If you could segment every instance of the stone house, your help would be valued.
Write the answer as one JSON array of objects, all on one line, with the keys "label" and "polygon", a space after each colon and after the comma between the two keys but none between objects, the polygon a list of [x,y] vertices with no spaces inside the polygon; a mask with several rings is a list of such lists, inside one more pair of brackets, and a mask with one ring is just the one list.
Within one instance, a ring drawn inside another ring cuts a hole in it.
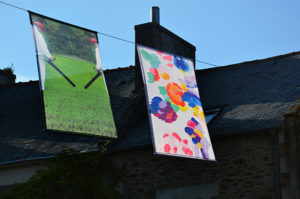
[{"label": "stone house", "polygon": [[[137,57],[135,66],[106,70],[105,75],[119,138],[111,142],[109,146],[109,153],[118,166],[122,167],[125,171],[121,184],[121,191],[124,198],[146,198],[167,199],[188,198],[192,199],[229,198],[269,199],[274,198],[299,198],[299,144],[300,104],[298,98],[300,94],[300,51],[289,54],[227,66],[201,70],[196,70],[197,81],[203,106],[207,117],[209,130],[217,161],[213,162],[191,159],[153,155],[153,148],[144,92]],[[21,83],[0,85],[0,193],[17,183],[24,183],[37,169],[43,169],[55,154],[63,149],[71,148],[81,152],[97,151],[106,140],[99,138],[87,137],[79,135],[62,134],[45,131],[39,86],[37,81]],[[157,23],[153,22],[136,26],[136,42],[142,44],[195,59],[195,47]]]},{"label": "stone house", "polygon": [[[233,65],[196,71],[198,84],[204,109],[207,115],[214,114],[214,118],[208,124],[209,130],[217,160],[217,162],[212,162],[197,160],[153,155],[153,150],[150,129],[146,111],[145,106],[133,112],[140,114],[132,118],[133,126],[120,135],[120,139],[111,145],[113,156],[126,170],[123,182],[123,192],[129,198],[248,198],[299,198],[299,192],[299,151],[298,147],[299,117],[299,107],[300,84],[299,80],[300,52]],[[111,96],[117,95],[120,88],[125,92],[121,94],[123,99],[127,98],[131,99],[139,94],[134,94],[132,72],[134,68],[107,71],[108,83]],[[118,76],[121,80],[112,82]],[[141,101],[145,101],[145,97],[141,95]],[[117,106],[116,99],[112,106]],[[128,92],[128,88],[132,88],[132,92]]]}]

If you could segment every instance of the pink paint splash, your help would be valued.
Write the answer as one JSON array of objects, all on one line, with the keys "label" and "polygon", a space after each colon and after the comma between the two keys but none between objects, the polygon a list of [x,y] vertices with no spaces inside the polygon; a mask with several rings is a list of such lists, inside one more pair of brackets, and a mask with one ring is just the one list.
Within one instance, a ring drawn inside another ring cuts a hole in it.
[{"label": "pink paint splash", "polygon": [[172,134],[180,143],[182,140],[178,134],[174,132]]},{"label": "pink paint splash", "polygon": [[174,153],[177,153],[178,149],[179,148],[175,147],[173,149]]},{"label": "pink paint splash", "polygon": [[160,51],[157,51],[158,56],[159,55],[162,55],[164,53]]},{"label": "pink paint splash", "polygon": [[185,146],[183,146],[182,149],[185,154],[191,156],[193,155],[193,153],[190,148],[189,148]]},{"label": "pink paint splash", "polygon": [[169,144],[165,144],[164,149],[164,150],[166,153],[170,153],[171,149],[171,146]]},{"label": "pink paint splash", "polygon": [[175,65],[171,63],[168,63],[167,66],[172,67]]},{"label": "pink paint splash", "polygon": [[187,126],[192,128],[195,129],[196,127],[196,123],[192,122],[194,121],[188,120]]},{"label": "pink paint splash", "polygon": [[150,72],[154,75],[154,81],[158,81],[160,78],[158,70],[154,68],[150,68]]},{"label": "pink paint splash", "polygon": [[168,61],[172,61],[172,56],[163,56],[163,59]]},{"label": "pink paint splash", "polygon": [[183,143],[187,145],[188,143],[189,142],[185,139],[184,138]]},{"label": "pink paint splash", "polygon": [[182,139],[178,133],[175,132],[171,133],[164,133],[163,136],[165,143],[163,148],[164,152],[169,153],[177,154],[182,152],[186,155],[191,156],[193,156],[193,152],[190,147],[189,149],[188,142],[188,140],[184,139]]}]

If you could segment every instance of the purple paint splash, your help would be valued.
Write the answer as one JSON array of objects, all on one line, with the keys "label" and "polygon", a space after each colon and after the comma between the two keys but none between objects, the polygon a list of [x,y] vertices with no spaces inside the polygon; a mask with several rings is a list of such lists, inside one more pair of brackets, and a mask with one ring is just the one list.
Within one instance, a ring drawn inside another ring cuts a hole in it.
[{"label": "purple paint splash", "polygon": [[160,119],[167,123],[171,123],[177,120],[178,116],[171,106],[170,102],[166,102],[161,99],[160,97],[154,97],[151,102],[150,107],[150,112]]}]

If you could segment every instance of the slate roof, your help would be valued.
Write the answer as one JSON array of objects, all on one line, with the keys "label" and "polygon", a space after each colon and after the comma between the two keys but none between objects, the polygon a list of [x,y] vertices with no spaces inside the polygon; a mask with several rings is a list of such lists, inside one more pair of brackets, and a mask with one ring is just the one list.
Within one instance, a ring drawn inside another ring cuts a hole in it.
[{"label": "slate roof", "polygon": [[72,148],[79,151],[84,151],[95,150],[100,139],[83,136],[71,135],[56,133],[47,133],[44,131],[43,112],[41,106],[41,100],[40,96],[39,85],[37,81],[33,82],[23,83],[5,87],[0,87],[0,162],[16,161],[21,160],[52,156],[63,149]]},{"label": "slate roof", "polygon": [[[298,52],[272,58],[227,66],[196,71],[197,80],[204,109],[209,109],[222,106],[222,111],[209,126],[209,130],[212,137],[279,127],[282,125],[284,114],[289,110],[300,95],[300,52]],[[76,135],[53,133],[48,133],[44,131],[38,82],[30,82],[17,84],[10,86],[0,86],[0,163],[52,156],[64,148],[71,148],[82,151],[98,150],[98,143],[104,141],[103,139]],[[152,144],[150,129],[146,107],[144,91],[135,91],[135,67],[122,68],[104,71],[115,120],[119,135],[119,139],[111,143],[111,150],[125,150]]]},{"label": "slate roof", "polygon": [[292,107],[297,99],[300,95],[300,53],[298,52],[262,60],[249,62],[211,69],[197,71],[197,79],[203,106],[207,108],[220,105],[225,105],[223,110],[216,120],[212,122],[209,128],[210,132],[213,136],[253,131],[276,127],[280,127],[283,123],[284,114]]},{"label": "slate roof", "polygon": [[[204,110],[208,110],[220,107],[223,109],[217,117],[208,126],[211,137],[222,136],[245,133],[281,127],[283,123],[284,114],[291,109],[297,98],[300,97],[300,52],[297,52],[270,58],[232,65],[196,71],[197,80],[202,103]],[[127,134],[116,142],[113,146],[113,150],[122,150],[130,148],[135,148],[152,144],[150,129],[148,122],[148,117],[146,113],[127,133]]]}]

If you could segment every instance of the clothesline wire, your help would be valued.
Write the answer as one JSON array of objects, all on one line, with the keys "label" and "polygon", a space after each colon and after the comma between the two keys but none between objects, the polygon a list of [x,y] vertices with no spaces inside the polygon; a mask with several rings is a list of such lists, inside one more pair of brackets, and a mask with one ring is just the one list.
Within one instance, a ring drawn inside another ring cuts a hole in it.
[{"label": "clothesline wire", "polygon": [[25,9],[11,4],[1,1],[0,2],[1,3],[5,5],[10,6],[17,9],[22,10],[27,12],[28,10]]},{"label": "clothesline wire", "polygon": [[[104,33],[100,32],[98,32],[99,34],[109,37],[119,40],[129,43],[133,44],[134,45],[143,45],[132,41],[127,40],[114,36]],[[217,65],[202,61],[198,60],[196,60],[194,61],[202,63],[216,67],[218,67]]]},{"label": "clothesline wire", "polygon": [[[138,43],[124,39],[108,34],[101,32],[96,31],[100,34],[104,36],[119,40],[125,42],[130,43],[134,45],[139,45],[139,43]],[[28,10],[14,5],[1,1],[0,2],[1,4],[12,7],[13,8],[14,8],[24,11],[28,12]],[[218,67],[217,65],[210,63],[198,60],[194,60],[197,62],[209,65],[216,67]]]},{"label": "clothesline wire", "polygon": [[[104,36],[105,36],[118,40],[125,42],[130,43],[134,45],[139,45],[138,43],[124,39],[108,34],[101,32],[97,32],[100,34]],[[1,1],[0,2],[1,4],[9,6],[13,8],[14,8],[24,11],[28,12],[28,10],[11,4]],[[218,67],[217,65],[202,61],[198,60],[194,60],[197,62],[209,65],[216,67]],[[257,77],[261,79],[273,81],[272,79],[267,78]],[[247,76],[248,78],[248,74],[244,74]]]}]

